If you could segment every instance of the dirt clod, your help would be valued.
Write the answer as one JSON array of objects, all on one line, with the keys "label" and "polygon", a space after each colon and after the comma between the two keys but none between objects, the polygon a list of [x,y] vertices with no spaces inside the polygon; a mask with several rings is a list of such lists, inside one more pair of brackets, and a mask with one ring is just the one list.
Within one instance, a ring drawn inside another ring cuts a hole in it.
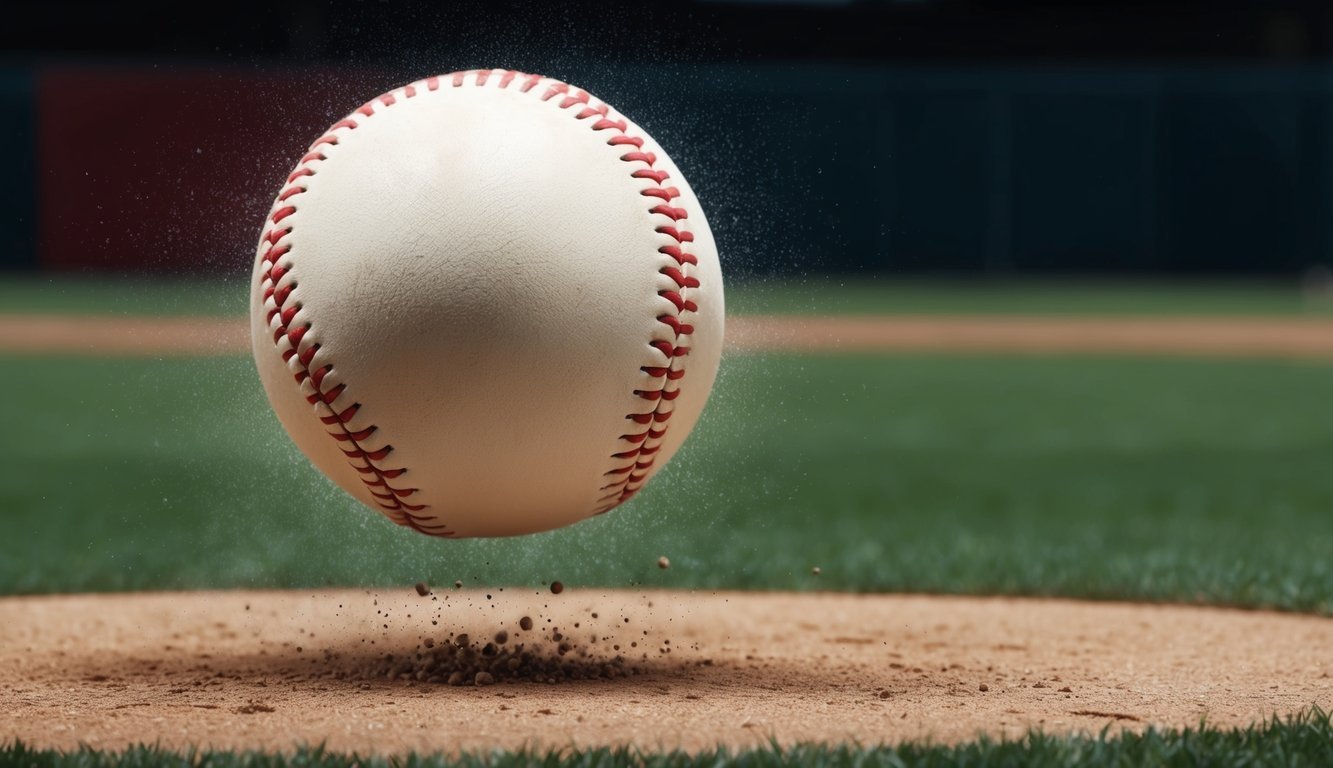
[{"label": "dirt clod", "polygon": [[[351,674],[393,680],[412,680],[417,682],[483,686],[504,682],[533,682],[553,684],[576,680],[609,680],[638,674],[639,670],[620,655],[608,656],[576,643],[553,630],[550,637],[539,637],[518,643],[473,642],[468,634],[459,633],[450,642],[404,655],[383,654],[372,668],[351,670]],[[494,634],[507,636],[504,629]]]},{"label": "dirt clod", "polygon": [[550,585],[550,591],[554,594],[561,594],[564,590],[564,586],[562,582],[558,581],[553,581]]},{"label": "dirt clod", "polygon": [[989,687],[986,683],[981,683],[978,688],[980,692],[985,692],[989,691]]},{"label": "dirt clod", "polygon": [[414,586],[416,592],[418,596],[428,596],[430,593],[430,587],[424,582],[417,582]]},{"label": "dirt clod", "polygon": [[533,627],[533,621],[529,616],[525,616],[520,619],[519,624],[520,628],[525,631],[530,631]]}]

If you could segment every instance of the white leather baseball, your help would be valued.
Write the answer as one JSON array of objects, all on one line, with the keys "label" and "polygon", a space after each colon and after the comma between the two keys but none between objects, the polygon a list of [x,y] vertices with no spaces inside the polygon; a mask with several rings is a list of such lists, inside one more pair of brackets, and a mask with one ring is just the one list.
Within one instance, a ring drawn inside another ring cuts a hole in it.
[{"label": "white leather baseball", "polygon": [[369,101],[314,142],[276,198],[259,243],[251,294],[252,343],[257,368],[276,414],[299,448],[336,484],[395,522],[427,534],[450,537],[503,536],[553,529],[613,508],[636,493],[681,445],[704,407],[718,368],[724,324],[723,286],[715,244],[695,195],[665,152],[641,129],[585,92],[548,78],[487,69],[428,78]]}]

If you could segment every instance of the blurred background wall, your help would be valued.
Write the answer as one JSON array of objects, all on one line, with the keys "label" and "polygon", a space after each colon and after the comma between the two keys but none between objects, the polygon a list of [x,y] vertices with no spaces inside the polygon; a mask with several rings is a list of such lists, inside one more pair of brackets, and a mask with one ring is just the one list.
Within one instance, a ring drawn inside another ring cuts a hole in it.
[{"label": "blurred background wall", "polygon": [[1057,273],[1298,275],[1333,263],[1333,3],[1296,0],[1140,4],[860,0],[570,4],[381,2],[271,4],[245,1],[216,6],[56,3],[20,5],[0,35],[0,150],[8,183],[1,187],[0,268],[17,271],[209,273],[248,270],[259,221],[292,163],[325,126],[383,90],[435,72],[490,66],[539,72],[582,85],[644,126],[671,151],[699,191],[731,269],[762,274],[793,271],[1007,275]]}]

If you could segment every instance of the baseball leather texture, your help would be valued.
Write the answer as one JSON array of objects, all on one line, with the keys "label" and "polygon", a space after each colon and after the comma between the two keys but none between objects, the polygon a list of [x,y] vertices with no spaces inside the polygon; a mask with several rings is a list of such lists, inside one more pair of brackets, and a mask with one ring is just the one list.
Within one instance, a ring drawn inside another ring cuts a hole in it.
[{"label": "baseball leather texture", "polygon": [[718,369],[724,329],[724,295],[716,246],[697,199],[671,159],[643,130],[585,92],[548,78],[501,70],[480,70],[429,78],[379,96],[340,121],[310,147],[280,192],[265,222],[251,285],[252,352],[275,413],[301,451],[338,486],[397,523],[431,535],[461,537],[514,535],[552,529],[611,509],[634,495],[676,452],[701,413]]}]

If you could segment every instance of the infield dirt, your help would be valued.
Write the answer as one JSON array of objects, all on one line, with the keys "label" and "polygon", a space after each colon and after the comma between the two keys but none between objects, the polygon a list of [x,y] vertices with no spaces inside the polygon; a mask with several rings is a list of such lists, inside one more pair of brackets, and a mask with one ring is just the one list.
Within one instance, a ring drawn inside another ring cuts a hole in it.
[{"label": "infield dirt", "polygon": [[[1333,360],[1333,321],[1326,319],[1218,317],[1065,317],[982,316],[970,317],[885,315],[852,317],[782,316],[740,316],[727,319],[727,345],[734,350],[881,352],[894,351],[1035,354],[1133,354]],[[198,356],[249,353],[251,341],[243,318],[28,315],[0,315],[0,352],[118,356]]]},{"label": "infield dirt", "polygon": [[361,753],[632,744],[652,748],[854,740],[866,744],[925,737],[951,743],[984,733],[1017,736],[1032,726],[1055,732],[1162,726],[1237,725],[1318,705],[1333,708],[1333,618],[1209,608],[1086,603],[1058,600],[877,595],[650,592],[438,589],[425,597],[406,586],[396,591],[219,592],[5,598],[0,606],[0,734],[38,746],[119,748],[131,743],[286,750],[305,743]]}]

